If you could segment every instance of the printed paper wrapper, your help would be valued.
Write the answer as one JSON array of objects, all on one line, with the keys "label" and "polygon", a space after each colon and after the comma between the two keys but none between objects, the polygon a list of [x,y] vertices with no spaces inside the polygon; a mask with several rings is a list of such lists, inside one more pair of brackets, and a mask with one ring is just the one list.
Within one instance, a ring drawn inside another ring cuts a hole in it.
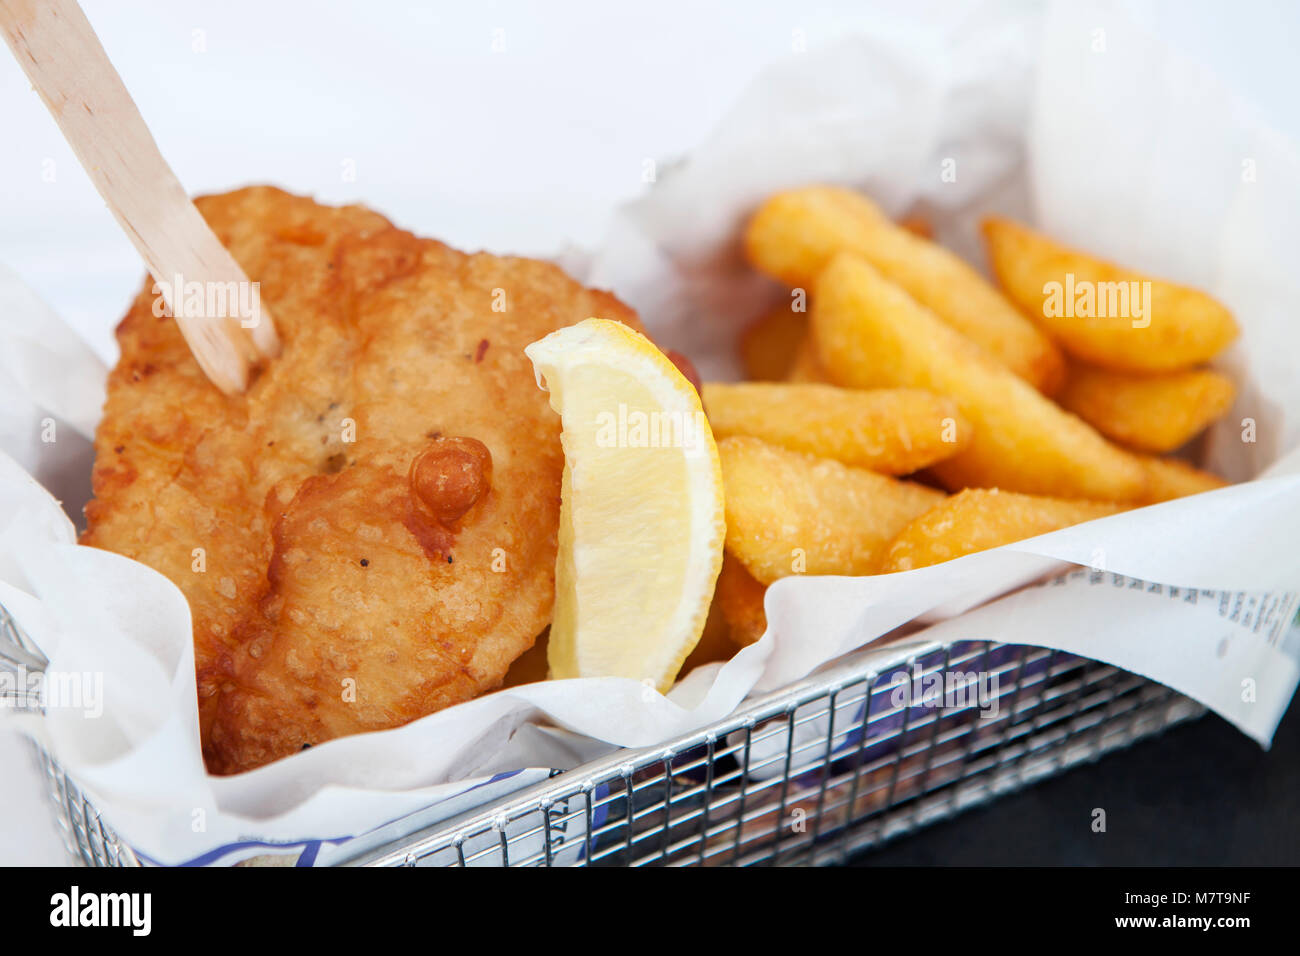
[{"label": "printed paper wrapper", "polygon": [[[0,602],[48,656],[52,674],[103,674],[101,714],[53,706],[44,718],[19,715],[140,856],[158,863],[226,863],[288,847],[303,863],[328,862],[354,839],[378,841],[387,822],[416,812],[433,820],[580,762],[605,747],[649,745],[719,720],[754,692],[777,688],[910,621],[932,623],[924,638],[1038,644],[1106,662],[1162,682],[1204,703],[1266,746],[1297,685],[1300,654],[1291,624],[1300,583],[1300,379],[1292,367],[1299,350],[1300,161],[1295,148],[1199,68],[1107,10],[1070,5],[1041,16],[997,4],[923,41],[864,34],[787,58],[763,72],[710,138],[660,177],[644,198],[616,212],[606,242],[568,266],[634,304],[661,343],[688,352],[709,378],[734,374],[736,330],[784,293],[744,268],[736,240],[745,216],[771,191],[813,181],[865,189],[891,213],[922,212],[945,244],[977,262],[976,222],[990,212],[1024,218],[1064,241],[1149,272],[1206,289],[1234,309],[1243,338],[1220,363],[1240,385],[1238,405],[1202,442],[1202,463],[1243,484],[1107,518],[931,568],[875,578],[784,578],[767,592],[768,634],[728,662],[697,668],[665,697],[621,678],[547,682],[497,692],[390,731],[340,739],[236,778],[207,777],[199,752],[189,610],[179,591],[160,575],[123,557],[76,545],[72,524],[46,488],[76,507],[86,496],[89,436],[102,401],[103,366],[12,275],[0,275],[0,435],[12,456],[0,460]],[[1073,565],[1095,570],[1027,588]]]}]

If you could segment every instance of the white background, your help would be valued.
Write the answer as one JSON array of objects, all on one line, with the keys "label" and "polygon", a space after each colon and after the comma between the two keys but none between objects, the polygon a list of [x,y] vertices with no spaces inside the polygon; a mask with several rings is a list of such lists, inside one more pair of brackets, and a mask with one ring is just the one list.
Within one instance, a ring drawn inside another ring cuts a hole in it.
[{"label": "white background", "polygon": [[[180,179],[195,193],[266,181],[328,201],[364,201],[404,226],[464,248],[546,255],[597,241],[611,207],[643,191],[645,163],[681,154],[703,138],[759,68],[792,53],[797,30],[814,56],[820,43],[865,23],[905,31],[952,31],[979,14],[979,3],[712,3],[657,0],[653,3],[312,3],[169,0],[82,0],[88,15]],[[0,52],[0,261],[18,272],[110,361],[114,354],[111,332],[144,271],[15,63]],[[1294,43],[1300,32],[1300,3],[1173,1],[1116,4],[1203,61],[1264,110],[1275,127],[1300,137]],[[23,743],[0,725],[0,864],[64,862]]]}]

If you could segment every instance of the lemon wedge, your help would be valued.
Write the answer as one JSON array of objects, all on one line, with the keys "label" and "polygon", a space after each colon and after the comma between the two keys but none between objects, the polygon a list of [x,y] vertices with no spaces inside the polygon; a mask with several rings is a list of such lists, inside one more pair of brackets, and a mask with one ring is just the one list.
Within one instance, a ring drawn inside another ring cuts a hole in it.
[{"label": "lemon wedge", "polygon": [[721,472],[717,450],[696,390],[663,353],[644,336],[615,321],[592,318],[553,333],[525,348],[541,386],[549,391],[550,405],[561,415],[565,459],[556,576],[557,592],[548,653],[551,678],[618,676],[649,682],[662,691],[668,689],[702,633],[721,560],[725,529]]}]

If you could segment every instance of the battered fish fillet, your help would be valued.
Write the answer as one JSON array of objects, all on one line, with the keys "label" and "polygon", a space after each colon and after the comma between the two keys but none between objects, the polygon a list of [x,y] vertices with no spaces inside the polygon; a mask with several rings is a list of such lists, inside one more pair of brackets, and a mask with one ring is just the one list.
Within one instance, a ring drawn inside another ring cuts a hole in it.
[{"label": "battered fish fillet", "polygon": [[436,241],[417,238],[362,207],[331,208],[272,188],[256,187],[198,200],[199,209],[259,289],[283,341],[283,353],[260,369],[245,395],[226,397],[205,379],[171,318],[155,316],[148,282],[117,330],[122,355],[109,380],[105,415],[97,432],[93,491],[83,543],[125,554],[162,572],[183,590],[192,610],[204,757],[212,773],[239,773],[340,735],[391,728],[493,689],[550,620],[563,460],[559,421],[536,383],[523,346],[594,314],[640,327],[633,312],[608,294],[583,288],[549,263],[458,252]]}]

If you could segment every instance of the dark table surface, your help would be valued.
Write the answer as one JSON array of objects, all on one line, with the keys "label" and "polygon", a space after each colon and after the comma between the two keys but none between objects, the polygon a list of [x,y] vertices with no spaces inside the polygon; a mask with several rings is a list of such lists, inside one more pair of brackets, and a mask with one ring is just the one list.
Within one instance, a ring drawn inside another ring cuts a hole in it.
[{"label": "dark table surface", "polygon": [[[1300,866],[1300,697],[1296,698],[1283,719],[1268,752],[1217,716],[1211,714],[963,814],[853,857],[850,866],[957,865],[1091,866],[1162,865],[1191,866],[1277,865]],[[1092,832],[1094,809],[1106,810],[1106,833]]]},{"label": "dark table surface", "polygon": [[[1271,750],[1266,751],[1216,715],[1209,715],[1012,795],[852,858],[850,866],[906,865],[1300,865],[1300,703],[1293,701],[1275,736]],[[1106,832],[1092,830],[1095,807],[1106,810]]]}]

